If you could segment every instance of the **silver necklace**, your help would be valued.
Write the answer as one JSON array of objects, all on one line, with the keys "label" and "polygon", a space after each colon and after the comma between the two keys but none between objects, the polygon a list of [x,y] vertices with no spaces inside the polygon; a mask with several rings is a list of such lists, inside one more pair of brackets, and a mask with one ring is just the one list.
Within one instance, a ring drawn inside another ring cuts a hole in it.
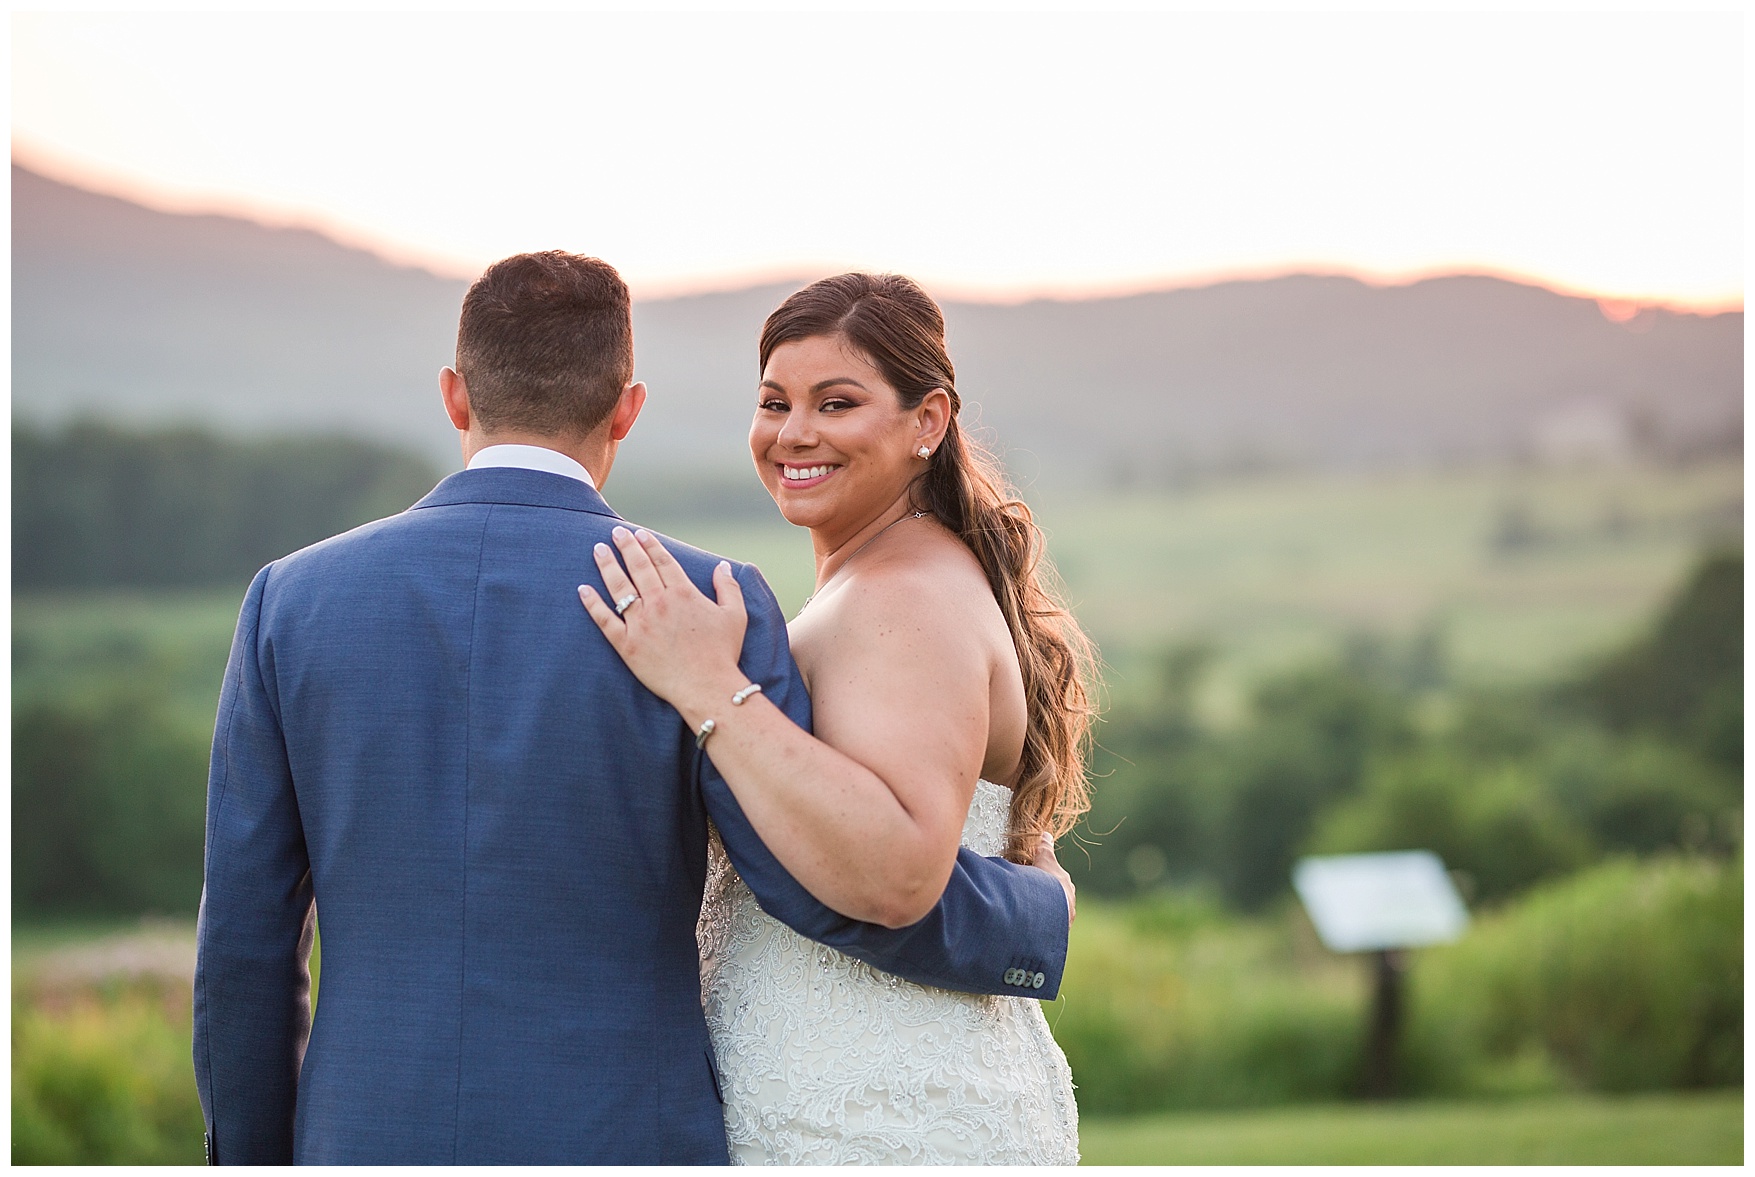
[{"label": "silver necklace", "polygon": [[[907,519],[918,519],[926,517],[930,513],[918,510],[900,517],[886,525],[860,545],[824,583],[824,587],[844,570],[851,562],[877,539],[891,528]],[[800,608],[800,614],[807,608],[821,589],[819,588],[808,596]]]}]

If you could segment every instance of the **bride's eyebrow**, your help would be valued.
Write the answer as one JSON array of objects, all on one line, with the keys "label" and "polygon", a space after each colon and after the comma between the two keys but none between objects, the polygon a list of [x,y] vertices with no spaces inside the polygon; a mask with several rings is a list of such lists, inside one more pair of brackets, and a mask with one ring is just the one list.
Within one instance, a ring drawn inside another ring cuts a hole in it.
[{"label": "bride's eyebrow", "polygon": [[[836,377],[819,382],[811,387],[810,391],[813,395],[822,393],[826,389],[841,385],[847,385],[858,389],[863,392],[869,392],[866,386],[849,377]],[[776,381],[766,379],[760,382],[759,388],[771,389],[784,394],[787,390]]]},{"label": "bride's eyebrow", "polygon": [[863,392],[869,391],[864,385],[849,377],[835,377],[820,382],[811,387],[812,394],[819,394],[829,388],[841,385],[847,385],[858,389]]}]

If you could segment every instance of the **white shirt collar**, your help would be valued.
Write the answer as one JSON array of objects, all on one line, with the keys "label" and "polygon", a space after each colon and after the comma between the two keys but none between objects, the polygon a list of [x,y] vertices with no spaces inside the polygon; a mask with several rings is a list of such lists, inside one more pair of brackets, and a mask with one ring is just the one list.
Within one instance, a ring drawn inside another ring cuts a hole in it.
[{"label": "white shirt collar", "polygon": [[476,452],[467,463],[466,469],[499,468],[520,468],[552,473],[576,479],[595,489],[595,483],[586,468],[571,457],[549,448],[522,444],[501,443],[487,446]]}]

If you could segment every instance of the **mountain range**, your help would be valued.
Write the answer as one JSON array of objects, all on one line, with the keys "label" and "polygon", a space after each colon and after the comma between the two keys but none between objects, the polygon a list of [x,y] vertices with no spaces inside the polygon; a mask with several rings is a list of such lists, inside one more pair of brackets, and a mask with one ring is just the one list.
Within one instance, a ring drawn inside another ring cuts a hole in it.
[{"label": "mountain range", "polygon": [[[1086,300],[943,304],[966,413],[1026,481],[1072,485],[1163,484],[1213,471],[1266,467],[1373,468],[1515,459],[1619,460],[1643,450],[1674,456],[1741,445],[1743,313],[1693,314],[1652,307],[1612,318],[1596,301],[1494,277],[1462,274],[1385,287],[1342,276],[1293,275]],[[438,405],[436,371],[450,360],[464,281],[390,263],[307,230],[274,228],[227,216],[168,214],[12,167],[13,412],[46,425],[85,415],[139,423],[190,422],[239,433],[336,430],[410,446],[455,466],[456,440]],[[653,392],[622,467],[686,480],[748,470],[744,444],[755,382],[755,341],[765,315],[802,282],[635,303],[637,373]]]}]

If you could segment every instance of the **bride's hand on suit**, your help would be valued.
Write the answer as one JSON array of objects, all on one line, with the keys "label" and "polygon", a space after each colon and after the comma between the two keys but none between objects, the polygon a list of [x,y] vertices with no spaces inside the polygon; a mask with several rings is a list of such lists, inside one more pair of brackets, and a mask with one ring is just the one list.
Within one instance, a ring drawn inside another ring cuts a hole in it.
[{"label": "bride's hand on suit", "polygon": [[627,571],[608,544],[596,544],[593,556],[615,605],[606,601],[588,584],[578,590],[587,612],[641,683],[686,716],[711,705],[746,685],[737,663],[748,621],[742,591],[727,561],[720,561],[712,575],[717,602],[701,592],[653,533],[617,526],[611,533]]},{"label": "bride's hand on suit", "polygon": [[1061,867],[1055,855],[1053,837],[1047,833],[1041,833],[1039,837],[1037,849],[1029,864],[1047,873],[1059,883],[1064,891],[1068,907],[1069,923],[1076,920],[1076,888],[1068,873]]}]

